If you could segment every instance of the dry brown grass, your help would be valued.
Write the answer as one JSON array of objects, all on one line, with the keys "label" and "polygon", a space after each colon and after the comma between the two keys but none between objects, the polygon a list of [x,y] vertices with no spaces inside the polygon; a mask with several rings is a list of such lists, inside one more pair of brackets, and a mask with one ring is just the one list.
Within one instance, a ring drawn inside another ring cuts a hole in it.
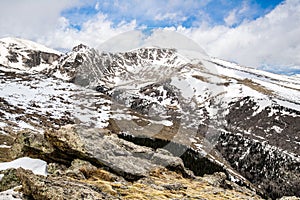
[{"label": "dry brown grass", "polygon": [[192,75],[192,77],[202,81],[203,82],[205,82],[209,83],[209,79],[206,77],[198,75]]},{"label": "dry brown grass", "polygon": [[[108,179],[104,180],[102,179],[103,175],[103,169],[100,174],[95,173],[90,179],[83,181],[96,186],[103,191],[111,195],[120,197],[123,199],[141,199],[139,200],[154,199],[160,200],[169,199],[184,199],[182,198],[191,199],[217,199],[221,200],[232,199],[261,199],[261,198],[251,193],[221,188],[221,187],[211,185],[210,183],[203,178],[190,179],[184,178],[179,174],[175,172],[168,170],[164,168],[157,168],[150,173],[149,177],[144,178],[136,182],[131,183],[129,182],[120,182],[112,181]],[[173,185],[175,184],[182,186],[176,189],[167,189],[165,185]],[[107,173],[105,173],[107,178]]]},{"label": "dry brown grass", "polygon": [[273,96],[274,94],[272,90],[270,90],[263,86],[259,84],[254,82],[250,79],[246,78],[247,79],[238,80],[238,83],[245,85],[251,88],[252,89],[264,94],[269,96]]}]

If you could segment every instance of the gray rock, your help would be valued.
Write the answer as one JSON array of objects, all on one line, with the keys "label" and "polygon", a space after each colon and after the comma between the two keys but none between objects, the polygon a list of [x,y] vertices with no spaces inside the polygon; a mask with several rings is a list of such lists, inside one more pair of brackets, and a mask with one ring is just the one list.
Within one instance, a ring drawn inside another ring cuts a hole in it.
[{"label": "gray rock", "polygon": [[184,174],[190,173],[185,169],[181,159],[173,156],[165,150],[160,149],[155,151],[154,149],[137,145],[119,138],[114,134],[109,134],[108,130],[98,129],[86,129],[76,126],[68,125],[57,131],[50,131],[44,134],[46,138],[58,152],[63,152],[73,158],[79,158],[83,160],[87,160],[97,166],[107,167],[113,172],[125,178],[125,179],[134,180],[147,176],[148,172],[160,166],[166,167],[170,167]]},{"label": "gray rock", "polygon": [[21,181],[22,185],[22,190],[25,195],[30,198],[37,199],[51,199],[56,200],[71,199],[86,199],[84,200],[93,199],[113,199],[109,195],[102,192],[98,190],[94,186],[65,177],[52,177],[50,176],[46,177],[38,175],[34,175],[31,171],[20,168],[17,171],[17,175]]},{"label": "gray rock", "polygon": [[0,174],[1,174],[5,175],[1,178],[0,183],[0,192],[10,189],[11,189],[19,185],[20,185],[20,181],[16,175],[16,169],[8,169],[6,170],[2,170]]},{"label": "gray rock", "polygon": [[89,162],[77,159],[74,160],[73,160],[70,167],[64,172],[68,177],[72,177],[72,178],[80,180],[89,178],[88,177],[88,174],[98,169],[90,163]]},{"label": "gray rock", "polygon": [[187,186],[185,186],[180,183],[176,183],[172,184],[166,184],[161,186],[168,190],[180,190],[187,189]]}]

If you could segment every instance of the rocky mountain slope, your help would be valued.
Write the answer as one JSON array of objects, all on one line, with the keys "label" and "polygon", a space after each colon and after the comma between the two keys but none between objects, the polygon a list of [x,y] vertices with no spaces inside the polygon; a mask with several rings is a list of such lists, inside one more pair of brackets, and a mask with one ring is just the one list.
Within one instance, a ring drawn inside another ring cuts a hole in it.
[{"label": "rocky mountain slope", "polygon": [[[249,191],[254,191],[262,197],[247,196],[246,199],[289,196],[300,196],[300,122],[300,79],[296,76],[291,77],[269,73],[241,66],[189,50],[153,47],[146,47],[120,53],[101,52],[83,45],[79,45],[65,55],[29,41],[12,38],[0,39],[0,107],[0,161],[7,161],[24,156],[36,157],[51,163],[58,163],[66,168],[70,167],[75,159],[85,160],[95,167],[131,181],[141,186],[143,177],[147,177],[147,184],[143,186],[156,193],[163,190],[158,188],[156,181],[165,181],[151,177],[152,170],[167,166],[166,173],[173,177],[175,171],[188,179],[180,179],[180,196],[182,191],[192,191],[181,180],[198,180],[199,176],[221,172],[226,174],[227,186],[221,190],[242,191],[243,195],[256,195]],[[19,169],[16,174],[23,187],[24,194],[37,198],[32,192],[35,184],[43,179]],[[94,130],[87,135],[83,130],[74,136],[73,131],[69,130],[67,136],[54,136],[62,126],[73,124]],[[111,193],[88,193],[96,198],[114,198]],[[89,182],[91,177],[97,182],[104,182],[101,178],[88,175],[81,184],[96,184]],[[113,194],[121,194],[137,189],[136,184],[126,191],[114,190]],[[176,158],[180,159],[182,163],[175,166],[169,162]],[[33,188],[25,188],[24,180],[38,180],[28,183]],[[52,184],[56,184],[61,175],[54,174]],[[128,143],[136,147],[118,147],[121,141],[123,146]],[[110,181],[105,187],[114,187],[115,181]],[[38,137],[42,137],[42,143],[34,143]],[[109,132],[109,136],[101,135],[103,131]],[[150,179],[156,187],[151,189]],[[69,183],[76,188],[79,183]],[[175,194],[172,198],[184,198]],[[106,154],[101,149],[110,149]],[[117,145],[108,143],[119,141]],[[143,156],[137,156],[139,152],[143,152]],[[75,139],[69,144],[64,142]],[[193,181],[191,188],[196,188]],[[207,197],[202,198],[213,199],[213,196]]]}]

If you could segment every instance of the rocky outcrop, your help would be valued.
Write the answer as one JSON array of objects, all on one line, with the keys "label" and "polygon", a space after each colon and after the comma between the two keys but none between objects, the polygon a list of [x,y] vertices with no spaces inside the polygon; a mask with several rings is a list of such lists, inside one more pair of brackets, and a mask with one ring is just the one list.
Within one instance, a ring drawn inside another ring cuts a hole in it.
[{"label": "rocky outcrop", "polygon": [[[47,64],[52,65],[54,61],[58,61],[58,60],[60,57],[61,56],[56,54],[44,52],[38,51],[28,51],[27,54],[28,57],[22,57],[22,60],[26,67],[31,68],[39,66],[41,64]],[[14,59],[16,59],[15,56]]]},{"label": "rocky outcrop", "polygon": [[17,174],[22,184],[22,191],[27,198],[40,199],[53,199],[61,200],[70,198],[75,199],[103,199],[108,196],[103,194],[102,195],[101,191],[96,191],[92,186],[88,184],[80,183],[73,181],[68,178],[58,177],[46,177],[35,175],[30,171],[19,168]]},{"label": "rocky outcrop", "polygon": [[240,186],[228,180],[227,175],[222,172],[218,172],[202,177],[194,176],[192,172],[187,169],[180,158],[172,155],[170,152],[164,149],[142,146],[123,139],[105,129],[88,129],[73,125],[69,125],[57,130],[50,130],[43,135],[38,135],[31,132],[22,132],[18,135],[14,145],[11,149],[11,155],[18,157],[26,155],[46,160],[48,163],[48,173],[47,177],[33,174],[31,171],[20,168],[16,170],[9,170],[6,172],[0,172],[4,175],[0,181],[0,185],[4,186],[3,190],[14,188],[18,185],[22,185],[21,189],[17,190],[18,194],[23,194],[23,198],[32,199],[153,199],[181,199],[185,198],[190,199],[213,199],[217,198],[222,199],[262,199],[255,192],[245,187]]},{"label": "rocky outcrop", "polygon": [[17,186],[20,185],[20,181],[16,174],[16,169],[8,169],[0,172],[3,176],[0,180],[0,192],[8,190]]},{"label": "rocky outcrop", "polygon": [[129,180],[136,180],[146,176],[149,172],[151,170],[159,166],[172,167],[188,177],[189,173],[184,167],[181,159],[177,157],[172,156],[168,151],[161,149],[154,150],[150,148],[137,145],[119,138],[114,134],[110,134],[107,130],[101,129],[85,129],[74,126],[66,126],[57,131],[50,131],[45,133],[45,137],[58,153],[62,152],[63,154],[67,155],[71,158],[78,158],[89,161],[97,166],[107,167],[111,171]]},{"label": "rocky outcrop", "polygon": [[[17,178],[22,187],[15,187],[16,192],[11,192],[13,196],[18,196],[24,199],[103,199],[225,199],[250,199],[257,200],[261,198],[252,191],[248,189],[226,180],[226,175],[223,173],[217,173],[201,177],[185,178],[180,174],[162,167],[155,168],[146,176],[137,181],[129,182],[122,177],[114,174],[102,168],[98,168],[86,161],[76,159],[72,162],[70,167],[55,163],[49,163],[48,167],[49,173],[47,177],[33,174],[31,171],[20,168],[11,173]],[[1,192],[0,197],[6,194]],[[5,196],[9,196],[8,191]]]}]

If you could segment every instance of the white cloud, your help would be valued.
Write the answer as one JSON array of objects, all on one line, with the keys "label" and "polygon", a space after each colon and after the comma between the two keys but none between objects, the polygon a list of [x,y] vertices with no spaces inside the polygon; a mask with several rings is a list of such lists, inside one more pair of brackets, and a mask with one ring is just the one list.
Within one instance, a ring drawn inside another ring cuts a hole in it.
[{"label": "white cloud", "polygon": [[171,30],[166,29],[162,30],[163,29],[158,29],[154,31],[151,35],[144,39],[144,46],[156,46],[164,48],[172,48],[184,50],[193,51],[198,52],[202,54],[205,54],[204,50],[195,42],[189,38],[181,34],[177,33],[171,29]]},{"label": "white cloud", "polygon": [[252,17],[254,14],[254,13],[259,12],[254,8],[256,7],[251,7],[249,4],[250,2],[246,0],[244,0],[239,8],[235,8],[229,12],[227,16],[224,18],[224,22],[225,22],[227,26],[232,26],[240,23],[244,20],[247,20],[248,17]]},{"label": "white cloud", "polygon": [[0,1],[0,37],[10,36],[14,36],[21,37],[29,39],[35,39],[40,36],[56,28],[56,26],[62,10],[75,6],[80,5],[79,0],[57,0],[49,1],[41,0],[43,1],[35,0],[10,0],[8,1]]},{"label": "white cloud", "polygon": [[99,2],[97,2],[95,6],[95,10],[99,10],[100,6]]},{"label": "white cloud", "polygon": [[97,48],[101,44],[112,37],[124,32],[136,29],[136,21],[134,20],[128,23],[124,22],[114,27],[111,21],[107,20],[106,16],[102,14],[98,14],[97,16],[92,19],[88,20],[87,22],[83,23],[82,28],[78,30],[70,28],[69,23],[67,19],[62,17],[60,19],[60,24],[59,28],[38,39],[38,42],[42,43],[53,48],[60,49],[70,49],[75,46],[81,43],[85,44],[91,47]]},{"label": "white cloud", "polygon": [[[178,19],[178,14],[176,13],[170,13],[160,14],[160,13],[154,17],[154,20],[162,21],[165,20],[171,20]],[[182,20],[183,22],[185,18],[183,18]]]},{"label": "white cloud", "polygon": [[[186,20],[186,16],[190,16],[197,15],[211,0],[183,0],[153,0],[149,1],[141,0],[102,0],[100,6],[99,5],[100,10],[105,10],[105,12],[109,13],[109,18],[113,20],[113,21],[117,21],[121,18],[128,19],[137,19],[139,22],[152,23],[164,21],[168,21],[170,23],[175,22],[179,24],[185,20]],[[97,0],[93,0],[96,2]]]},{"label": "white cloud", "polygon": [[254,21],[246,22],[235,28],[230,28],[225,26],[205,27],[187,29],[180,27],[176,30],[192,38],[196,41],[211,55],[237,62],[248,66],[259,67],[265,64],[278,67],[281,66],[296,66],[300,67],[300,11],[300,2],[297,0],[288,0],[283,4],[278,6],[272,11],[269,14]]},{"label": "white cloud", "polygon": [[[136,21],[134,20],[127,22],[123,22],[117,25],[107,19],[107,17],[101,13],[83,23],[80,30],[75,29],[70,26],[69,20],[61,16],[62,11],[64,11],[69,8],[79,7],[83,5],[92,3],[92,0],[85,1],[79,0],[44,0],[40,1],[36,0],[11,0],[7,1],[0,1],[0,38],[5,37],[19,37],[31,40],[36,41],[52,48],[61,49],[70,49],[76,45],[83,43],[96,48],[99,44],[116,35],[136,28]],[[101,6],[99,3],[95,4],[95,8]]]},{"label": "white cloud", "polygon": [[237,10],[235,9],[231,11],[228,15],[228,16],[224,18],[225,23],[229,26],[231,26],[235,24],[236,22],[237,24],[237,15],[236,17]]},{"label": "white cloud", "polygon": [[240,8],[238,11],[239,14],[243,14],[248,12],[252,12],[252,11],[249,5],[250,2],[246,0],[244,0],[242,4],[241,10]]},{"label": "white cloud", "polygon": [[114,37],[110,38],[106,41],[98,46],[99,49],[103,51],[113,52],[117,52],[128,51],[137,48],[141,47],[144,42],[144,37],[143,33],[139,30],[131,30],[133,31],[129,31],[119,34],[118,34]]}]

